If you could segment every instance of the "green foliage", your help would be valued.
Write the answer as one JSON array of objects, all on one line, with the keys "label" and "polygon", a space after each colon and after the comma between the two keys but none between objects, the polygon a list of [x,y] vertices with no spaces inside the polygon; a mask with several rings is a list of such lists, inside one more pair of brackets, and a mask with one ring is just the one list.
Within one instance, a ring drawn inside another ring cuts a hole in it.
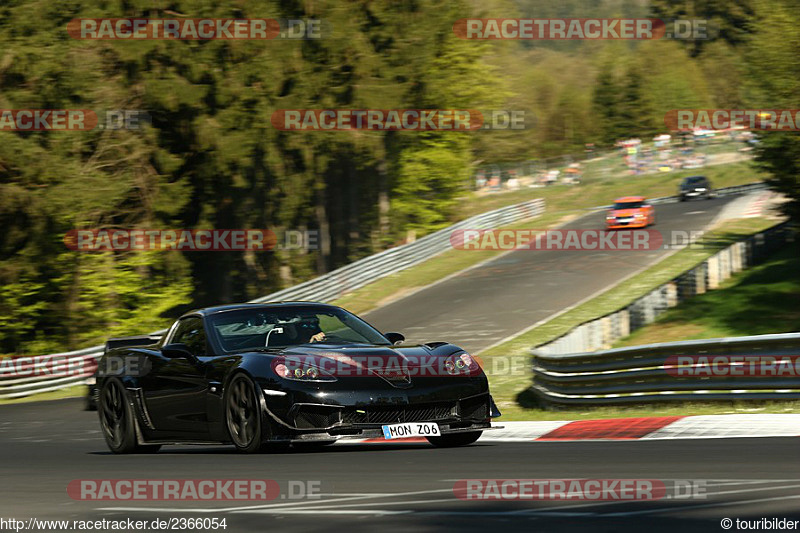
[{"label": "green foliage", "polygon": [[[796,108],[797,38],[788,4],[777,0],[751,0],[760,18],[750,27],[751,1],[738,0],[727,13],[718,1],[654,3],[657,14],[713,17],[723,25],[723,37],[695,49],[671,42],[616,42],[468,41],[454,37],[453,21],[470,16],[602,17],[647,16],[646,6],[635,0],[613,2],[576,0],[535,2],[445,0],[338,2],[176,0],[172,2],[7,0],[0,7],[0,109],[55,108],[104,110],[139,109],[148,111],[153,123],[139,130],[96,129],[86,132],[0,132],[0,352],[54,351],[82,347],[111,335],[143,333],[162,326],[187,307],[251,299],[337,267],[399,241],[410,229],[421,235],[460,217],[459,202],[477,166],[579,152],[587,142],[611,144],[620,138],[661,132],[665,112],[674,108],[734,104],[771,95]],[[267,253],[81,253],[68,250],[62,239],[68,231],[80,228],[257,228],[318,230],[322,248],[308,252],[283,250]],[[228,41],[80,41],[68,37],[65,24],[75,17],[321,18],[332,32],[320,40]],[[525,110],[526,130],[462,132],[282,132],[269,124],[275,110],[323,108]],[[793,136],[768,136],[761,157],[782,191],[796,190],[800,151]],[[742,42],[752,33],[752,76],[741,66]],[[766,81],[761,89],[740,82],[748,77]]]},{"label": "green foliage", "polygon": [[[758,0],[757,5],[760,16],[754,25],[755,32],[747,50],[748,64],[753,82],[750,88],[750,106],[766,109],[797,109],[797,103],[800,98],[800,81],[796,78],[800,64],[800,30],[796,23],[796,8],[795,3],[781,0]],[[760,137],[760,143],[757,147],[757,161],[763,168],[771,173],[771,177],[767,180],[773,189],[787,196],[789,201],[782,205],[782,209],[795,220],[800,220],[800,140],[797,132],[765,132]]]}]

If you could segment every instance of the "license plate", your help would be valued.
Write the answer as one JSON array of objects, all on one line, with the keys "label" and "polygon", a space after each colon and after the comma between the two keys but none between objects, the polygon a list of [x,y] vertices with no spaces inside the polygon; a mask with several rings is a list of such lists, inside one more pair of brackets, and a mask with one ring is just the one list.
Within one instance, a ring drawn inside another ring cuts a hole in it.
[{"label": "license plate", "polygon": [[622,218],[618,219],[618,222],[622,222],[625,223],[630,222],[634,219],[632,218]]},{"label": "license plate", "polygon": [[385,439],[393,439],[420,436],[426,437],[429,436],[440,436],[438,424],[434,423],[402,423],[400,424],[383,425],[382,428]]}]

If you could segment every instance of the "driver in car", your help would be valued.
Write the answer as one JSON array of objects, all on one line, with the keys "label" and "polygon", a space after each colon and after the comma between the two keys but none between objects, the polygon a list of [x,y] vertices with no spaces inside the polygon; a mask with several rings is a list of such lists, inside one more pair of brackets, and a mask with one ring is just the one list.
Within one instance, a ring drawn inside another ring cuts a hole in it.
[{"label": "driver in car", "polygon": [[310,317],[303,320],[298,326],[298,334],[302,340],[302,338],[307,338],[306,343],[322,342],[326,337],[325,333],[321,330],[318,317]]}]

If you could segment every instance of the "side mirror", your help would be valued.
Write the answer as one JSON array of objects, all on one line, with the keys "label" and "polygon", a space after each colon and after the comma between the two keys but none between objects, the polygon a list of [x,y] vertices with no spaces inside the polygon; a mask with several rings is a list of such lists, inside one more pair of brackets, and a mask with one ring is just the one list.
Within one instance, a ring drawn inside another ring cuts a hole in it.
[{"label": "side mirror", "polygon": [[171,359],[176,358],[184,358],[194,362],[198,358],[193,354],[187,345],[183,343],[170,343],[161,347],[161,351],[164,356]]},{"label": "side mirror", "polygon": [[400,344],[405,340],[405,336],[403,334],[395,332],[388,332],[383,335],[394,345]]}]

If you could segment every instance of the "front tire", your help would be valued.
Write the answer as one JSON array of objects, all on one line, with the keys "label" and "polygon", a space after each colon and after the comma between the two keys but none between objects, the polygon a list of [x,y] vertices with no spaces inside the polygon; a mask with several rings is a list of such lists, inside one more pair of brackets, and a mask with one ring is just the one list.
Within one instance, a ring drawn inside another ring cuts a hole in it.
[{"label": "front tire", "polygon": [[262,450],[264,440],[261,404],[257,389],[252,380],[246,374],[240,373],[233,377],[225,392],[225,401],[224,399],[226,425],[232,442],[238,451],[244,453],[256,453]]},{"label": "front tire", "polygon": [[436,437],[425,437],[433,446],[444,448],[464,446],[471,444],[477,441],[482,434],[482,431],[477,431],[471,432],[458,433]]}]

